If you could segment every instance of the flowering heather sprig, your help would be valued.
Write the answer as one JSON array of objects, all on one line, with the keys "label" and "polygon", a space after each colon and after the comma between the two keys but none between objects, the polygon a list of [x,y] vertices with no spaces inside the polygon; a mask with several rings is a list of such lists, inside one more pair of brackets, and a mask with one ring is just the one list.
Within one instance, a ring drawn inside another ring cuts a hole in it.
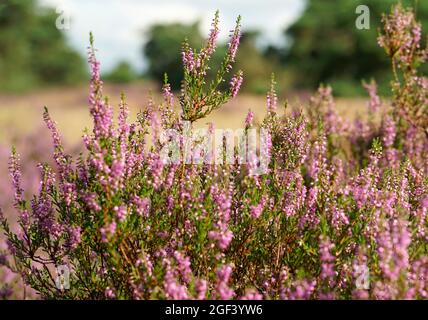
[{"label": "flowering heather sprig", "polygon": [[235,29],[231,31],[230,39],[228,43],[228,57],[230,62],[235,62],[235,59],[240,42],[241,32],[241,16],[238,16],[238,17],[236,21],[236,25]]},{"label": "flowering heather sprig", "polygon": [[228,300],[234,297],[235,293],[228,285],[232,272],[232,266],[228,265],[224,265],[220,267],[219,267],[216,273],[217,277],[215,291],[217,297],[222,300]]},{"label": "flowering heather sprig", "polygon": [[425,76],[423,75],[423,71],[418,69],[428,59],[428,46],[422,49],[421,44],[422,37],[421,32],[421,24],[416,21],[414,12],[411,8],[405,9],[399,4],[392,8],[391,14],[384,15],[382,19],[383,25],[383,30],[378,39],[379,44],[385,51],[390,58],[392,63],[394,80],[392,84],[392,92],[394,96],[394,121],[401,117],[401,123],[406,122],[410,125],[417,127],[428,137],[428,111],[426,104],[428,93]]},{"label": "flowering heather sprig", "polygon": [[203,280],[198,279],[200,280],[197,280],[195,285],[196,297],[199,300],[203,300],[206,298],[207,288],[207,281],[202,279]]},{"label": "flowering heather sprig", "polygon": [[195,63],[193,53],[193,51],[189,48],[185,46],[183,49],[182,54],[182,59],[185,70],[190,73],[194,71],[195,69]]},{"label": "flowering heather sprig", "polygon": [[268,91],[266,99],[267,109],[268,113],[274,113],[278,110],[277,109],[278,100],[275,87],[276,85],[274,74],[272,74],[271,79],[271,83],[269,93]]},{"label": "flowering heather sprig", "polygon": [[244,296],[239,299],[242,300],[263,300],[263,295],[260,294],[260,293],[253,289],[254,290],[249,289]]},{"label": "flowering heather sprig", "polygon": [[373,113],[377,111],[382,105],[381,99],[380,98],[377,92],[377,86],[376,82],[373,80],[369,83],[364,83],[364,87],[367,91],[369,95],[370,99],[368,103],[368,107],[369,111]]},{"label": "flowering heather sprig", "polygon": [[219,28],[219,11],[216,11],[215,16],[212,22],[211,27],[206,45],[201,51],[202,59],[206,58],[209,59],[212,54],[213,54],[216,48],[217,43],[217,39],[220,31]]},{"label": "flowering heather sprig", "polygon": [[327,237],[321,237],[320,240],[319,250],[321,266],[320,276],[320,280],[324,282],[328,290],[319,293],[321,299],[334,299],[334,293],[330,291],[334,286],[335,280],[335,276],[334,263],[335,259],[331,252],[331,251],[334,246]]},{"label": "flowering heather sprig", "polygon": [[218,32],[219,17],[217,12],[213,21],[213,26],[205,47],[198,52],[190,47],[188,43],[184,42],[182,50],[182,57],[184,68],[184,79],[181,92],[180,101],[182,112],[181,119],[192,123],[197,120],[206,116],[226,103],[231,98],[235,97],[238,92],[242,82],[242,71],[238,72],[231,81],[231,86],[229,91],[223,93],[219,89],[221,85],[225,80],[226,75],[231,71],[239,45],[240,31],[240,17],[238,17],[235,28],[231,36],[228,50],[224,57],[223,61],[210,84],[207,78],[207,73],[210,69],[209,64],[210,57],[215,49]]},{"label": "flowering heather sprig", "polygon": [[253,218],[255,219],[259,218],[264,208],[264,204],[263,202],[259,204],[251,207],[250,209],[250,213]]},{"label": "flowering heather sprig", "polygon": [[231,95],[234,99],[238,93],[242,84],[243,80],[243,73],[244,72],[240,71],[235,75],[234,75],[230,82],[230,87]]},{"label": "flowering heather sprig", "polygon": [[105,290],[105,297],[108,299],[115,299],[116,297],[116,296],[115,292],[113,288],[107,287]]},{"label": "flowering heather sprig", "polygon": [[14,205],[17,209],[21,206],[23,199],[23,191],[21,187],[21,169],[19,163],[19,155],[17,154],[15,149],[12,149],[12,152],[10,158],[9,165],[9,169],[10,175],[12,178],[12,183],[14,191]]},{"label": "flowering heather sprig", "polygon": [[167,105],[172,106],[174,102],[174,96],[172,92],[171,93],[171,88],[169,83],[165,83],[162,88],[163,98],[164,96],[164,101]]},{"label": "flowering heather sprig", "polygon": [[94,122],[94,126],[93,130],[95,139],[106,138],[111,134],[112,120],[112,108],[109,106],[107,101],[103,101],[102,94],[102,89],[103,83],[100,77],[100,64],[95,55],[94,44],[92,34],[90,36],[89,58],[88,59],[91,71],[91,77],[89,98],[90,112],[93,118]]},{"label": "flowering heather sprig", "polygon": [[293,288],[287,290],[286,295],[286,299],[293,300],[307,300],[311,299],[312,295],[313,295],[316,288],[316,281],[314,280],[299,280],[294,283]]},{"label": "flowering heather sprig", "polygon": [[136,212],[140,215],[146,217],[148,217],[150,212],[150,200],[147,198],[142,198],[138,196],[133,196],[131,200],[135,207]]},{"label": "flowering heather sprig", "polygon": [[390,116],[387,116],[384,121],[383,126],[383,135],[382,139],[385,147],[388,148],[392,147],[394,143],[396,135],[396,128],[395,124],[393,120]]},{"label": "flowering heather sprig", "polygon": [[411,65],[414,61],[415,57],[419,59],[423,58],[423,54],[419,56],[415,56],[415,51],[419,50],[421,38],[421,25],[415,21],[414,14],[411,9],[404,9],[400,4],[394,7],[390,15],[383,15],[384,29],[384,33],[379,36],[378,41],[379,45],[384,48],[386,52],[393,60],[397,60],[405,66]]},{"label": "flowering heather sprig", "polygon": [[[367,257],[361,249],[359,249],[357,257],[353,260],[353,280],[355,283],[355,288],[352,293],[354,299],[365,300],[369,298],[370,281],[370,277],[369,270],[367,264]],[[366,285],[366,288],[362,287]],[[367,274],[364,273],[367,272]]]},{"label": "flowering heather sprig", "polygon": [[334,246],[327,237],[321,237],[320,242],[320,251],[321,271],[320,276],[322,280],[327,280],[329,285],[333,284],[335,274],[334,269],[334,257],[331,253],[331,251]]},{"label": "flowering heather sprig", "polygon": [[180,252],[179,251],[175,251],[174,256],[176,260],[177,264],[177,268],[179,273],[180,274],[182,279],[185,283],[189,283],[191,279],[192,273],[191,267],[190,258],[185,256]]},{"label": "flowering heather sprig", "polygon": [[254,118],[254,112],[253,112],[250,110],[249,110],[245,119],[245,127],[248,128],[252,127]]},{"label": "flowering heather sprig", "polygon": [[165,275],[164,282],[164,286],[166,297],[167,299],[178,300],[184,300],[189,298],[187,288],[185,285],[182,285],[175,279],[173,271],[170,269],[168,269]]}]

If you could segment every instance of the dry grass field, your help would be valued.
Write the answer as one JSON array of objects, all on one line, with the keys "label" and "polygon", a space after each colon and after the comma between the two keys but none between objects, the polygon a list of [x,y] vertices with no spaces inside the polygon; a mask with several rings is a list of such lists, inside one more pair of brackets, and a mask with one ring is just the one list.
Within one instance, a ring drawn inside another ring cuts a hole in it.
[{"label": "dry grass field", "polygon": [[[88,91],[86,86],[71,88],[53,88],[21,95],[0,94],[0,143],[4,146],[10,146],[17,137],[35,132],[44,125],[42,119],[43,107],[47,106],[53,119],[57,122],[65,141],[69,144],[75,144],[80,138],[84,128],[90,128],[91,122],[87,104]],[[219,110],[197,123],[197,127],[202,127],[211,122],[215,124],[216,128],[229,128],[234,129],[242,127],[247,112],[250,108],[255,114],[256,121],[262,119],[265,113],[265,96],[259,96],[242,94]],[[144,82],[125,85],[106,85],[104,91],[109,97],[112,105],[117,108],[121,92],[125,92],[130,110],[130,118],[134,120],[138,112],[146,107],[151,96],[156,102],[160,102],[159,89],[151,83]],[[338,113],[351,121],[356,115],[364,115],[366,102],[365,98],[351,99],[340,98],[336,100]],[[292,105],[299,107],[305,103],[305,98],[296,96],[286,97]]]}]

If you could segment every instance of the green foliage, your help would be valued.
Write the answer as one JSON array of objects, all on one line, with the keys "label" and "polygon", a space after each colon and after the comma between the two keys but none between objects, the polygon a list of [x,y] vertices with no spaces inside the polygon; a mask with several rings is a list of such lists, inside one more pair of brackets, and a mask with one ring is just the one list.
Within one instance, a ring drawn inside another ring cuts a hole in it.
[{"label": "green foliage", "polygon": [[128,83],[137,79],[138,76],[131,65],[127,62],[125,61],[121,61],[123,62],[119,62],[113,70],[104,76],[104,79],[109,82],[118,83]]},{"label": "green foliage", "polygon": [[256,30],[243,32],[240,48],[237,57],[237,68],[241,69],[245,72],[246,78],[242,86],[242,90],[249,92],[260,94],[265,94],[267,90],[270,77],[274,71],[277,76],[281,76],[282,71],[278,62],[273,59],[266,58],[256,43],[257,37],[261,34]]},{"label": "green foliage", "polygon": [[202,45],[203,39],[199,30],[199,22],[189,25],[177,23],[161,25],[161,24],[152,26],[148,33],[148,40],[143,50],[149,64],[148,71],[149,75],[160,82],[163,80],[165,72],[167,73],[172,85],[173,89],[179,89],[184,76],[182,69],[181,55],[180,54],[183,42],[186,38],[190,46],[198,47]]},{"label": "green foliage", "polygon": [[84,61],[80,55],[67,45],[65,35],[56,28],[57,14],[51,9],[37,7],[35,0],[9,0],[0,6],[0,90],[7,90],[18,91],[28,89],[32,87],[53,84],[70,84],[82,80],[86,74]]},{"label": "green foliage", "polygon": [[[303,15],[291,28],[286,31],[286,36],[292,40],[292,46],[283,59],[294,71],[296,78],[296,86],[302,88],[316,88],[319,83],[342,83],[335,91],[339,94],[361,93],[350,88],[360,84],[362,79],[368,80],[374,77],[380,85],[380,92],[385,93],[391,77],[389,72],[390,64],[388,59],[378,47],[376,41],[382,13],[388,12],[396,0],[378,0],[374,1],[350,0],[325,0],[323,1],[308,1],[307,8]],[[370,30],[358,30],[354,24],[358,16],[355,12],[358,5],[367,5],[370,10]],[[417,15],[425,30],[428,26],[428,1],[416,1]],[[401,2],[406,6],[411,6],[415,4],[415,0],[406,0]]]}]

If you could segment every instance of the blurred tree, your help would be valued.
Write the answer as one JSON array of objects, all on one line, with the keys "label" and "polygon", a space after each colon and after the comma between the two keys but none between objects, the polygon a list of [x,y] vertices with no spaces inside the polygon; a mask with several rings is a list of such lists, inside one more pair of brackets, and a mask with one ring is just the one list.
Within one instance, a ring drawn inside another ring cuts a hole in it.
[{"label": "blurred tree", "polygon": [[39,7],[35,0],[8,0],[0,4],[0,90],[10,90],[17,91],[48,84],[71,84],[83,79],[86,75],[85,63],[82,57],[72,49],[68,45],[64,34],[56,28],[56,20],[58,16],[53,9]]},{"label": "blurred tree", "polygon": [[103,78],[107,81],[109,81],[115,83],[128,83],[137,79],[138,75],[137,74],[129,63],[125,61],[122,61],[117,64],[113,70],[106,74]]},{"label": "blurred tree", "polygon": [[[199,30],[199,22],[191,25],[176,24],[160,25],[152,26],[148,34],[148,40],[144,47],[144,53],[148,62],[148,74],[161,83],[164,78],[166,72],[173,89],[179,89],[183,78],[181,51],[182,43],[186,37],[193,48],[199,48],[204,45],[204,40]],[[274,71],[279,79],[282,72],[281,66],[275,57],[267,59],[264,55],[263,51],[257,46],[256,42],[260,32],[256,30],[250,30],[243,32],[236,60],[235,70],[244,70],[244,79],[242,90],[249,91],[255,93],[265,93],[269,86],[271,74]],[[213,68],[217,67],[221,64],[223,57],[227,50],[227,45],[224,43],[218,45],[210,63]],[[226,81],[223,86],[229,85]]]},{"label": "blurred tree", "polygon": [[203,39],[199,30],[199,22],[190,25],[186,25],[178,23],[168,24],[160,24],[152,26],[148,32],[148,40],[144,46],[143,50],[148,62],[148,72],[150,76],[159,81],[163,81],[166,72],[173,89],[179,89],[183,78],[181,52],[183,41],[187,38],[190,46],[198,48],[203,45]]},{"label": "blurred tree", "polygon": [[[377,42],[378,28],[380,27],[381,15],[390,11],[391,7],[398,0],[375,0],[371,1],[357,0],[326,0],[320,1],[308,0],[306,10],[300,19],[285,32],[286,37],[291,41],[291,46],[286,54],[281,55],[283,62],[293,70],[295,83],[298,88],[315,88],[322,82],[332,84],[336,93],[345,95],[362,93],[361,79],[369,80],[374,77],[381,86],[381,91],[388,85],[390,77],[390,68],[388,60],[382,49],[378,47]],[[428,31],[428,1],[408,0],[402,0],[403,5],[416,7],[418,19],[423,23],[424,31]],[[358,16],[355,9],[360,5],[367,5],[370,10],[370,29],[357,29],[355,24]]]},{"label": "blurred tree", "polygon": [[242,86],[242,90],[249,92],[260,94],[265,94],[270,86],[271,73],[275,73],[277,80],[281,79],[283,74],[283,70],[275,56],[269,55],[272,49],[269,46],[264,53],[258,45],[257,47],[257,40],[260,35],[259,30],[248,30],[242,33],[241,42],[237,56],[237,62],[235,67],[238,71],[240,69],[244,71],[244,80]]}]

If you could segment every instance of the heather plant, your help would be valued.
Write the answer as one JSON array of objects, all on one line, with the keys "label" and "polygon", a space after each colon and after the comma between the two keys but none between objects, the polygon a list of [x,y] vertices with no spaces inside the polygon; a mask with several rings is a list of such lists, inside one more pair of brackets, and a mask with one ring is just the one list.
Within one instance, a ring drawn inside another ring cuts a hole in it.
[{"label": "heather plant", "polygon": [[[158,106],[152,100],[134,123],[127,123],[128,109],[123,95],[116,123],[108,99],[104,96],[92,36],[89,57],[92,73],[88,106],[93,119],[93,132],[86,131],[83,141],[86,150],[75,160],[66,153],[56,126],[46,110],[43,116],[52,136],[54,166],[40,163],[40,189],[28,202],[24,196],[18,152],[13,149],[9,165],[14,191],[13,200],[19,227],[17,231],[13,231],[7,218],[1,220],[7,240],[9,259],[0,260],[16,273],[44,299],[426,299],[428,294],[428,219],[428,139],[418,119],[425,89],[415,84],[413,77],[399,77],[392,85],[394,94],[392,103],[383,102],[377,94],[375,82],[365,85],[369,93],[368,114],[382,114],[382,123],[360,119],[348,124],[337,113],[331,87],[321,86],[306,108],[290,110],[280,117],[274,78],[266,100],[266,116],[260,124],[260,131],[268,132],[258,151],[259,158],[252,154],[244,162],[236,147],[231,161],[214,161],[227,158],[227,134],[221,135],[220,154],[205,153],[201,139],[187,139],[194,123],[220,107],[237,94],[244,77],[239,70],[229,79],[239,42],[240,18],[231,34],[227,53],[211,82],[206,81],[219,30],[217,12],[206,45],[199,52],[183,44],[184,81],[179,97],[174,96],[166,79],[163,89],[163,100]],[[417,74],[415,59],[423,56],[413,29],[402,24],[416,26],[413,13],[398,6],[384,19],[385,31],[380,37],[381,46],[388,47],[398,39],[411,39],[413,51],[408,52],[406,44],[391,57],[394,65],[405,64],[406,72]],[[238,142],[248,146],[255,142],[250,133],[255,127],[253,114],[250,110],[243,124],[244,137]],[[267,167],[263,174],[253,174],[259,164],[267,160]],[[192,161],[167,161],[170,153],[180,153],[180,158]],[[177,149],[164,150],[174,138]],[[206,134],[209,138],[215,134],[211,125]],[[220,86],[229,81],[229,87]]]}]

